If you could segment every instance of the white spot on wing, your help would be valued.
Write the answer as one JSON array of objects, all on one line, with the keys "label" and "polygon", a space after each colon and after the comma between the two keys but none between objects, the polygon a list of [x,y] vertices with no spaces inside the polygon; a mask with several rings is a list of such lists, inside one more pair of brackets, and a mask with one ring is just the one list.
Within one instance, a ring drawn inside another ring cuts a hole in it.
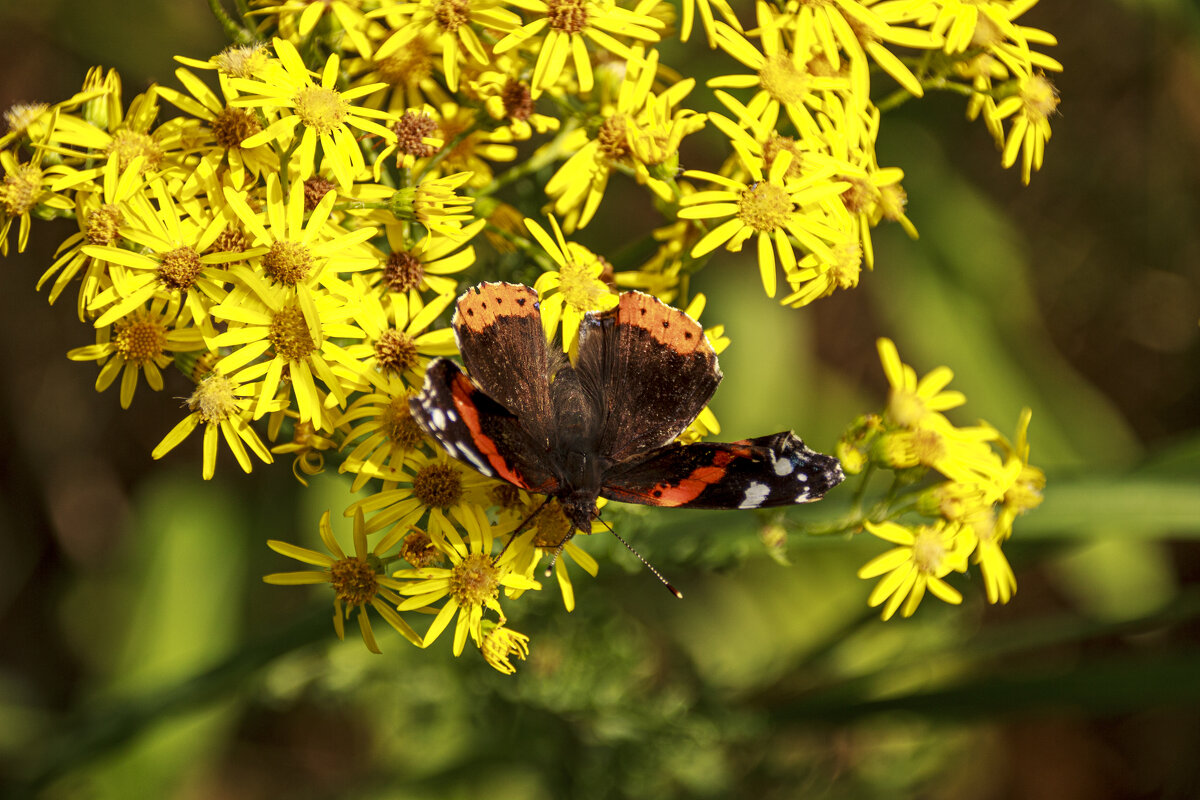
[{"label": "white spot on wing", "polygon": [[753,482],[747,486],[743,500],[739,505],[739,508],[755,508],[760,506],[766,499],[770,492],[769,487],[764,483]]},{"label": "white spot on wing", "polygon": [[488,463],[474,449],[464,446],[462,449],[465,456],[476,469],[483,474],[490,477],[494,475],[493,471]]},{"label": "white spot on wing", "polygon": [[429,410],[430,420],[433,427],[439,430],[444,430],[446,426],[446,422],[445,415],[441,409],[437,408],[432,408]]},{"label": "white spot on wing", "polygon": [[793,472],[795,465],[793,461],[789,458],[775,458],[772,454],[774,473],[779,476],[785,476]]}]

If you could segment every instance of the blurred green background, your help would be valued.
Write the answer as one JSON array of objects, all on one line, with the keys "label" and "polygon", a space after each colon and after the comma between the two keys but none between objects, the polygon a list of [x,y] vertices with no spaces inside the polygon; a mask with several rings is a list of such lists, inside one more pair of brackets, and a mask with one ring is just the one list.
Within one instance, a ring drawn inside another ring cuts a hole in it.
[{"label": "blurred green background", "polygon": [[[319,513],[346,505],[345,484],[328,476],[299,492],[285,462],[247,478],[225,461],[212,482],[201,482],[197,441],[157,463],[148,453],[178,418],[181,377],[159,396],[141,389],[132,414],[119,411],[115,390],[96,395],[92,367],[68,362],[64,352],[90,340],[67,301],[52,309],[32,289],[70,223],[36,225],[28,253],[0,263],[4,372],[0,393],[0,715],[0,790],[15,797],[426,798],[1194,798],[1200,795],[1200,326],[1200,18],[1191,2],[1044,1],[1022,20],[1058,35],[1062,102],[1044,167],[1027,189],[1005,170],[981,126],[963,120],[961,98],[932,96],[885,119],[880,163],[902,167],[920,242],[880,229],[876,270],[861,288],[798,312],[775,308],[762,297],[753,266],[729,256],[702,274],[707,323],[724,322],[734,343],[721,359],[727,379],[714,404],[728,439],[793,427],[826,452],[853,416],[881,405],[885,389],[872,342],[887,334],[919,372],[950,364],[969,402],[958,423],[982,418],[1010,433],[1022,405],[1033,407],[1032,461],[1048,471],[1045,505],[1018,521],[1009,549],[1020,587],[1011,605],[987,607],[981,585],[961,584],[967,602],[953,609],[928,599],[914,619],[880,623],[854,570],[883,548],[876,541],[790,541],[791,567],[768,559],[749,514],[624,514],[620,530],[687,595],[676,602],[608,536],[584,543],[602,561],[599,580],[576,579],[579,609],[565,615],[553,590],[509,604],[513,626],[534,636],[531,657],[514,678],[498,675],[472,653],[455,661],[445,640],[422,653],[387,635],[382,658],[331,636],[327,595],[262,585],[261,574],[291,567],[263,545],[267,537],[313,543]],[[93,63],[119,68],[130,98],[152,80],[170,81],[175,52],[204,58],[223,44],[202,0],[46,0],[30,6],[0,4],[0,104],[69,96]],[[620,247],[623,206],[613,202],[582,238],[601,253]]]}]

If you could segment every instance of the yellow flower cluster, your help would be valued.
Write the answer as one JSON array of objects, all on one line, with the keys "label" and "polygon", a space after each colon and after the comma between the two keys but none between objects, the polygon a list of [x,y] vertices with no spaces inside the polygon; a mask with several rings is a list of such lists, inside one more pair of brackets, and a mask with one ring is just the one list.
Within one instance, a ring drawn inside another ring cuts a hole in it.
[{"label": "yellow flower cluster", "polygon": [[[878,350],[891,390],[883,413],[864,415],[851,426],[839,443],[838,455],[848,473],[869,475],[875,468],[894,472],[893,492],[864,519],[865,530],[898,546],[867,563],[858,573],[861,578],[882,577],[868,598],[871,606],[883,605],[883,619],[892,617],[898,609],[906,617],[915,612],[926,591],[948,603],[959,604],[963,596],[943,579],[951,572],[966,572],[971,561],[979,566],[989,603],[1008,603],[1016,589],[1015,577],[1001,546],[1011,536],[1014,518],[1039,504],[1046,479],[1041,470],[1029,463],[1029,446],[1026,438],[1031,412],[1024,409],[1018,422],[1015,440],[1010,443],[987,423],[965,428],[954,426],[942,412],[965,404],[962,393],[945,389],[954,375],[947,367],[939,367],[918,380],[913,368],[901,362],[895,346],[889,339],[879,339]],[[912,513],[931,521],[918,524],[900,524],[895,520]]]},{"label": "yellow flower cluster", "polygon": [[[69,216],[77,225],[37,284],[52,304],[68,292],[96,339],[68,353],[73,360],[97,362],[100,392],[120,379],[120,404],[129,408],[140,381],[159,392],[172,363],[192,382],[183,417],[152,452],[160,459],[203,426],[203,476],[214,475],[222,441],[242,469],[286,455],[301,483],[333,458],[367,496],[348,505],[356,524],[353,556],[339,549],[326,517],[319,528],[329,555],[277,542],[274,549],[321,568],[314,573],[271,575],[272,582],[327,582],[334,586],[337,630],[355,612],[367,647],[377,650],[366,609],[370,607],[412,642],[427,646],[455,618],[454,652],[470,640],[502,672],[527,653],[527,637],[506,628],[500,601],[540,587],[533,575],[544,558],[553,559],[566,607],[574,606],[567,559],[594,575],[596,562],[572,542],[559,509],[476,474],[436,449],[414,424],[407,406],[432,358],[457,353],[447,316],[456,295],[475,280],[524,280],[540,292],[546,329],[570,353],[583,314],[615,305],[618,287],[640,288],[699,314],[704,298],[689,296],[688,279],[720,246],[733,252],[754,239],[759,280],[774,298],[782,271],[787,305],[800,306],[858,282],[861,267],[874,264],[869,229],[887,218],[916,233],[905,215],[900,170],[878,166],[874,150],[884,104],[872,100],[873,63],[913,97],[932,87],[959,87],[1003,144],[1006,165],[1024,151],[1024,177],[1039,166],[1057,96],[1043,74],[1059,65],[1029,48],[1054,39],[1014,21],[1035,2],[920,0],[757,3],[752,27],[723,0],[684,0],[680,32],[669,3],[602,0],[250,0],[248,15],[219,20],[239,44],[207,59],[178,58],[175,87],[153,86],[126,103],[118,74],[94,68],[77,94],[62,102],[14,107],[0,145],[0,251],[7,254],[14,222],[18,249],[25,250],[33,217]],[[896,468],[932,468],[993,504],[1033,482],[1024,473],[1024,429],[1002,469],[972,459],[996,437],[990,430],[959,430],[890,410],[870,436]],[[614,177],[643,186],[660,216],[619,264],[567,238],[592,222]],[[697,84],[660,63],[659,43],[679,33],[686,42],[698,16],[707,42],[733,70],[706,83],[724,112],[702,113],[686,106]],[[1015,500],[982,526],[976,505],[945,523],[974,533],[992,594],[1006,599],[1012,586],[998,547],[1019,508]],[[684,139],[711,125],[722,148],[710,170],[682,169]],[[719,429],[706,409],[684,435],[689,442]],[[419,636],[400,613],[433,613],[433,625]],[[708,332],[718,350],[728,344],[719,325]]]}]

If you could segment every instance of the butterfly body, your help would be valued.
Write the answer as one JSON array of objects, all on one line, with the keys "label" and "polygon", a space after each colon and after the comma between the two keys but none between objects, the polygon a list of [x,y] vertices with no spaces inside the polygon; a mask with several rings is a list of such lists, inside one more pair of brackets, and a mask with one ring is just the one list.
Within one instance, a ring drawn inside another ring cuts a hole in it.
[{"label": "butterfly body", "polygon": [[466,372],[446,358],[431,362],[422,391],[409,402],[415,421],[452,455],[484,473],[533,492],[555,496],[576,530],[589,531],[599,497],[639,504],[701,508],[752,508],[815,501],[844,478],[837,459],[810,450],[791,432],[730,443],[679,444],[675,440],[703,409],[722,378],[714,351],[695,319],[639,291],[622,294],[615,309],[587,314],[580,326],[577,361],[572,366],[558,348],[547,347],[536,292],[517,284],[484,283],[460,296],[453,322]]}]

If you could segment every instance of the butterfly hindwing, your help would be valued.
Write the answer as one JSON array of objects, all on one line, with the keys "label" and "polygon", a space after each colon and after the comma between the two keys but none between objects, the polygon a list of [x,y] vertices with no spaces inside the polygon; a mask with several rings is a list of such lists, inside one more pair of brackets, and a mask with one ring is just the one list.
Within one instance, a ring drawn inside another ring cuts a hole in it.
[{"label": "butterfly hindwing", "polygon": [[499,478],[526,489],[551,494],[558,489],[558,482],[545,468],[546,459],[530,440],[517,417],[475,386],[453,362],[439,357],[429,364],[423,390],[408,402],[414,420],[453,457],[468,464],[486,476]]},{"label": "butterfly hindwing", "polygon": [[617,306],[609,311],[587,314],[580,327],[577,369],[582,383],[598,407],[599,429],[595,447],[603,457],[618,463],[671,442],[693,421],[711,397],[721,379],[716,356],[700,325],[685,313],[641,292],[623,293]]},{"label": "butterfly hindwing", "polygon": [[771,507],[817,500],[844,478],[838,459],[812,451],[793,433],[783,432],[733,443],[672,444],[612,467],[604,476],[601,496],[623,502],[647,505],[718,509]]},{"label": "butterfly hindwing", "polygon": [[466,370],[473,382],[488,396],[521,420],[522,425],[540,447],[549,449],[554,422],[549,385],[550,360],[536,291],[523,285],[506,283],[483,283],[467,291],[459,297],[452,323]]}]

